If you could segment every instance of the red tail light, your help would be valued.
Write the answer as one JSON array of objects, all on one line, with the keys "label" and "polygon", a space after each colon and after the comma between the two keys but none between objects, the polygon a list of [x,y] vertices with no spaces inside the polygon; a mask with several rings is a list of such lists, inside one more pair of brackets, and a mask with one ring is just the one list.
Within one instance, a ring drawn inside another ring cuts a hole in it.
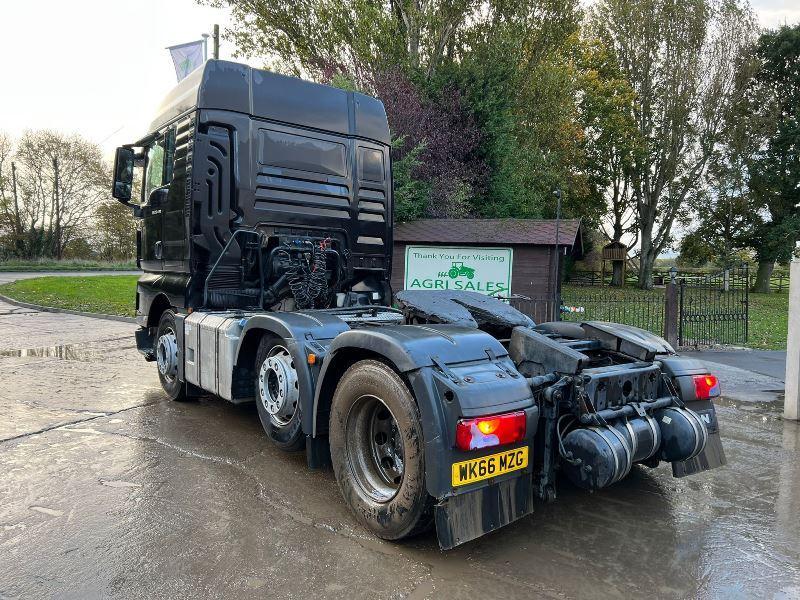
[{"label": "red tail light", "polygon": [[459,420],[456,429],[456,447],[460,450],[464,451],[481,448],[511,444],[523,440],[526,433],[526,416],[523,410],[499,415]]},{"label": "red tail light", "polygon": [[697,399],[708,399],[714,397],[720,396],[721,392],[719,382],[717,377],[713,375],[708,374],[706,375],[697,375],[693,377],[694,382],[695,392]]}]

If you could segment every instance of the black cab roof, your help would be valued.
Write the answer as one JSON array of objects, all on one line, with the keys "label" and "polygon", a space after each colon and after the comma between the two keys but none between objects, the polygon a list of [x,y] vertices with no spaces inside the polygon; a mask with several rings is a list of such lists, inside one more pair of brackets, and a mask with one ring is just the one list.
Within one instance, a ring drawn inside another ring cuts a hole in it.
[{"label": "black cab roof", "polygon": [[158,109],[156,119],[151,123],[150,131],[155,132],[175,118],[193,109],[215,109],[239,112],[256,117],[338,134],[362,138],[385,144],[391,143],[385,108],[380,101],[366,95],[254,68],[243,64],[220,60],[208,60],[205,64],[181,81],[165,98]]}]

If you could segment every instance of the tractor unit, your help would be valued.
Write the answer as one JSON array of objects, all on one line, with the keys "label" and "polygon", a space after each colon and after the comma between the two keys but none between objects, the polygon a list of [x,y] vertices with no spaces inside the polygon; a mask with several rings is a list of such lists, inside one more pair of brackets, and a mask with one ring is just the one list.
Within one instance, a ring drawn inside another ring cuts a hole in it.
[{"label": "tractor unit", "polygon": [[[399,540],[435,526],[441,548],[449,549],[531,514],[537,501],[555,501],[558,481],[595,491],[620,481],[638,464],[653,468],[670,462],[675,476],[690,475],[725,464],[712,398],[720,394],[717,381],[699,362],[679,357],[664,339],[634,327],[603,322],[536,323],[501,300],[473,292],[391,290],[393,194],[389,130],[383,104],[369,96],[212,59],[178,84],[164,101],[146,136],[116,150],[112,196],[130,207],[141,221],[138,233],[137,346],[147,360],[155,362],[163,391],[174,401],[210,394],[234,403],[254,402],[267,438],[284,451],[305,451],[309,468],[332,467],[345,502],[359,522],[382,539]],[[454,263],[450,276],[470,278],[470,267]],[[141,197],[132,199],[136,169],[141,169]]]}]

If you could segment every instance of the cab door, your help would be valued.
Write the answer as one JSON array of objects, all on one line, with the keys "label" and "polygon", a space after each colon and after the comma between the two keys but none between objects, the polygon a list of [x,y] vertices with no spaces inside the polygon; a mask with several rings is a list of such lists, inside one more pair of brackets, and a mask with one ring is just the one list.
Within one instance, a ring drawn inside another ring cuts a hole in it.
[{"label": "cab door", "polygon": [[163,219],[164,201],[165,161],[166,140],[164,136],[160,136],[153,139],[149,146],[145,149],[146,155],[142,193],[142,214],[140,260],[141,268],[145,271],[163,271]]},{"label": "cab door", "polygon": [[162,209],[163,222],[162,247],[163,267],[165,271],[176,272],[188,272],[188,262],[186,254],[188,229],[187,228],[186,183],[188,151],[188,141],[192,130],[186,126],[191,124],[191,120],[184,120],[167,130],[165,134],[165,167],[164,180],[168,188]]}]

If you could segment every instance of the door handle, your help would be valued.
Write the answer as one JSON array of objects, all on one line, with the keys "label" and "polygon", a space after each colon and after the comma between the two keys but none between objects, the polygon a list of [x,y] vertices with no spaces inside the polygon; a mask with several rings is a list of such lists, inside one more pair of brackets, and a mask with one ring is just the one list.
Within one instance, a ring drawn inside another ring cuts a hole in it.
[{"label": "door handle", "polygon": [[155,258],[157,259],[161,259],[162,257],[162,242],[160,241],[156,241],[154,245],[154,250]]}]

